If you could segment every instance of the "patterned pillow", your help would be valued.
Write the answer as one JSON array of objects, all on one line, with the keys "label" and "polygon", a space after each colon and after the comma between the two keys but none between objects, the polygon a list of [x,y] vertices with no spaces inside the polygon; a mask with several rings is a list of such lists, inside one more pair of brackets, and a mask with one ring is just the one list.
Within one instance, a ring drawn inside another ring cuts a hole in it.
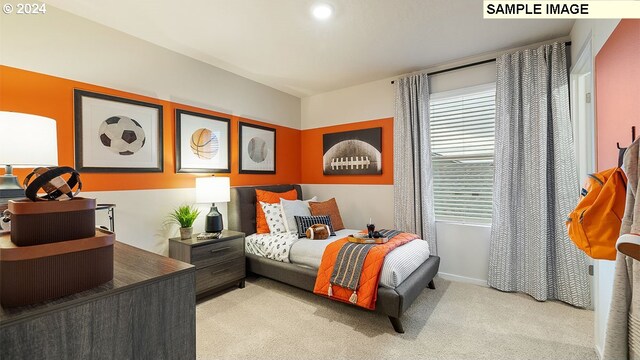
[{"label": "patterned pillow", "polygon": [[283,233],[287,232],[282,213],[282,206],[279,204],[272,204],[263,202],[259,202],[262,208],[271,234]]},{"label": "patterned pillow", "polygon": [[272,203],[279,203],[281,198],[289,200],[293,200],[297,199],[297,191],[294,189],[286,192],[280,193],[273,192],[256,189],[256,198],[257,202],[256,211],[256,233],[260,234],[263,233],[269,233],[270,231],[263,211],[261,206],[259,206],[259,202]]},{"label": "patterned pillow", "polygon": [[285,227],[288,232],[297,232],[297,226],[295,220],[295,216],[312,216],[309,207],[309,201],[317,201],[317,197],[314,196],[313,198],[305,201],[299,200],[291,200],[281,199],[280,203],[282,206],[282,210],[283,216],[285,220]]},{"label": "patterned pillow", "polygon": [[336,235],[333,228],[330,217],[327,215],[323,216],[295,216],[295,220],[297,225],[298,233],[298,238],[306,238],[306,230],[310,227],[315,224],[324,224],[329,226],[330,230],[330,236],[335,236]]},{"label": "patterned pillow", "polygon": [[332,198],[328,200],[323,202],[311,202],[309,203],[311,215],[315,216],[322,215],[330,215],[331,220],[335,227],[333,229],[336,231],[340,230],[345,229],[335,198]]}]

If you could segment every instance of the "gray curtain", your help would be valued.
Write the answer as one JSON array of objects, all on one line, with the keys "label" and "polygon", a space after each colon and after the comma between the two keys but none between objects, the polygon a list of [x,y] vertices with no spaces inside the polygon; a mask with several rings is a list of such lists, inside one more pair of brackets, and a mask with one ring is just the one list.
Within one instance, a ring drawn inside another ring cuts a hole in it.
[{"label": "gray curtain", "polygon": [[395,228],[420,235],[422,239],[428,241],[432,255],[437,255],[437,246],[435,232],[435,225],[433,185],[430,145],[429,116],[429,98],[428,79],[426,74],[418,74],[395,80],[396,90],[394,129],[394,219]]},{"label": "gray curtain", "polygon": [[566,50],[564,44],[557,43],[501,56],[497,60],[496,122],[494,194],[488,284],[498,290],[525,292],[538,300],[557,299],[579,307],[590,307],[590,290],[586,256],[569,240],[565,226],[566,217],[577,203],[579,191],[570,117]]}]

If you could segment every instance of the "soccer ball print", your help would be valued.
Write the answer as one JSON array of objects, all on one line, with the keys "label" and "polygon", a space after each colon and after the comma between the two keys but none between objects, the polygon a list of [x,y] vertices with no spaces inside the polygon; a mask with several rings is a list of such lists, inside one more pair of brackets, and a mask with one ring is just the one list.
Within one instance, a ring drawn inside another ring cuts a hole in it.
[{"label": "soccer ball print", "polygon": [[139,151],[145,144],[146,138],[144,130],[137,121],[126,116],[112,116],[102,122],[99,128],[99,138],[102,145],[115,153],[124,156],[132,155]]}]

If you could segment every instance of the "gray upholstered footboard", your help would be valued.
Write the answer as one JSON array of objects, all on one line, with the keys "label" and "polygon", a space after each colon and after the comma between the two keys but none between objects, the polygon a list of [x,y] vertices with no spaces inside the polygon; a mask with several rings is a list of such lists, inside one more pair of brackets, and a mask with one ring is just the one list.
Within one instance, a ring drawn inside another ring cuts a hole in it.
[{"label": "gray upholstered footboard", "polygon": [[[438,271],[440,260],[439,256],[431,256],[402,283],[394,289],[379,287],[376,305],[376,311],[389,316],[395,331],[402,333],[403,331],[400,319],[402,315],[425,288],[433,285],[432,281]],[[275,261],[251,254],[247,254],[247,270],[252,273],[285,283],[309,291],[313,291],[316,278],[316,271],[311,269],[292,264]]]}]

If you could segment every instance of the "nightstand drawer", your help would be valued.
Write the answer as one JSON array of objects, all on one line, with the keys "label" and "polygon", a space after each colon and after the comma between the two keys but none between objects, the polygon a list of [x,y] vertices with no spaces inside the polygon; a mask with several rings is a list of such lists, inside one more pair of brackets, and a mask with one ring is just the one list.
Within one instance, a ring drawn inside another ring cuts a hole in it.
[{"label": "nightstand drawer", "polygon": [[242,258],[244,260],[244,238],[238,238],[230,240],[201,246],[193,247],[191,257],[191,263],[199,269],[208,266],[225,262],[230,260]]},{"label": "nightstand drawer", "polygon": [[235,280],[242,280],[245,276],[245,260],[243,256],[242,258],[232,260],[196,270],[196,293],[207,291],[221,285],[228,284]]}]

